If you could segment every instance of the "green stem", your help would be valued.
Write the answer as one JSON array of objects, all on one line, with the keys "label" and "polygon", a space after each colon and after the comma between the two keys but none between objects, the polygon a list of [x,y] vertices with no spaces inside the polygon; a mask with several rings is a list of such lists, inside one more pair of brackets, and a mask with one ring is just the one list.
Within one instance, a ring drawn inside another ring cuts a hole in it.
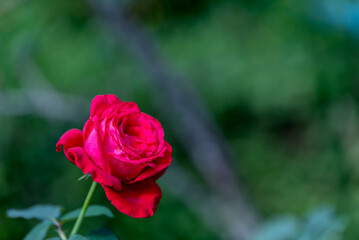
[{"label": "green stem", "polygon": [[70,236],[76,234],[78,231],[82,222],[87,209],[92,198],[94,194],[97,184],[97,183],[93,181],[89,191],[85,200],[81,211],[79,216],[78,217],[70,235]]}]

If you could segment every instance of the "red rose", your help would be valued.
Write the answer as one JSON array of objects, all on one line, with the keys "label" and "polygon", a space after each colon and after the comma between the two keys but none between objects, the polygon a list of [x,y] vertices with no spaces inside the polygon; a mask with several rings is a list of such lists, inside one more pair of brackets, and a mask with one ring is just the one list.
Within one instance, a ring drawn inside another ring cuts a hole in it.
[{"label": "red rose", "polygon": [[172,149],[169,143],[164,140],[164,134],[160,123],[154,118],[140,111],[136,103],[130,102],[123,102],[114,95],[99,95],[92,99],[90,117],[84,126],[83,131],[76,129],[71,129],[62,135],[56,146],[57,151],[61,151],[63,145],[66,157],[80,168],[84,174],[90,173],[93,180],[102,185],[109,200],[120,212],[136,218],[148,217],[153,216],[162,195],[161,190],[155,181],[163,174],[171,162]]}]

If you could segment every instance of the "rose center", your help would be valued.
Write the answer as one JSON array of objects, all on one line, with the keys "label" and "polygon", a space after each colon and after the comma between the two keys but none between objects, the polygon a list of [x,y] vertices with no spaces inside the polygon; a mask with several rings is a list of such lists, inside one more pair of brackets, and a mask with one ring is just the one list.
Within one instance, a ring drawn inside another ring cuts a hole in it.
[{"label": "rose center", "polygon": [[146,150],[151,151],[156,141],[156,135],[154,130],[152,126],[148,120],[141,116],[128,116],[124,118],[122,125],[122,132],[124,133],[124,137],[125,143],[136,149],[144,151]]}]

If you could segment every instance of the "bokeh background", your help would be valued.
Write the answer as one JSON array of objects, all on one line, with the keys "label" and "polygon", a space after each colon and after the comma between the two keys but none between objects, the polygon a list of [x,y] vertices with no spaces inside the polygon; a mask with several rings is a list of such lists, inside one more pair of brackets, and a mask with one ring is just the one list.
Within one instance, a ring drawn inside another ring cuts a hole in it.
[{"label": "bokeh background", "polygon": [[[148,219],[133,219],[116,211],[105,197],[102,189],[98,189],[92,202],[110,207],[116,215],[114,219],[98,218],[86,219],[80,231],[85,233],[104,225],[123,239],[254,239],[258,240],[305,239],[357,239],[359,230],[359,2],[354,0],[196,0],[93,1],[1,0],[0,5],[0,240],[21,239],[38,222],[7,218],[6,210],[10,208],[25,208],[37,203],[59,204],[67,211],[80,207],[90,185],[90,181],[76,181],[83,174],[60,153],[55,153],[55,144],[63,132],[70,128],[81,128],[88,117],[91,98],[98,94],[113,93],[125,101],[135,101],[143,111],[157,117],[165,127],[166,138],[174,147],[174,163],[159,183],[163,190],[163,198],[155,215]],[[63,227],[67,233],[71,228],[70,224]],[[53,228],[49,233],[55,235]]]}]

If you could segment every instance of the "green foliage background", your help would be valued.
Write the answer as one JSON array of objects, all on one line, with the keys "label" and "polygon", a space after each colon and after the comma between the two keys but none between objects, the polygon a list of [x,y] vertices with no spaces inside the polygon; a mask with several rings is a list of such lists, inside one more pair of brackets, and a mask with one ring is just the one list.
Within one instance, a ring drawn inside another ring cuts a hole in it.
[{"label": "green foliage background", "polygon": [[[284,213],[291,213],[301,216],[317,206],[324,204],[336,206],[340,214],[348,217],[350,221],[344,239],[357,239],[359,219],[359,114],[358,110],[359,86],[359,39],[349,33],[312,19],[309,13],[312,6],[311,1],[295,0],[249,0],[233,1],[145,0],[131,2],[130,12],[154,37],[161,52],[172,66],[190,79],[197,92],[207,105],[224,134],[229,145],[236,152],[235,171],[243,180],[255,205],[265,218]],[[156,116],[149,90],[151,83],[128,48],[100,25],[85,1],[5,0],[0,2],[0,90],[9,91],[23,89],[22,77],[32,77],[30,70],[23,63],[24,56],[29,56],[45,77],[58,91],[86,97],[89,106],[91,98],[98,94],[114,93],[124,100],[137,102],[143,111]],[[82,172],[69,163],[63,155],[55,152],[55,144],[62,133],[70,128],[82,128],[81,124],[48,120],[36,114],[23,116],[0,116],[0,239],[21,239],[36,222],[6,218],[5,211],[9,208],[24,208],[36,203],[62,204],[67,211],[81,206],[90,182],[75,182]],[[87,219],[82,231],[89,231],[104,224],[122,239],[220,239],[199,217],[168,191],[164,189],[163,199],[154,217],[142,220],[130,218],[115,211],[115,219]],[[173,141],[176,160],[187,164],[189,160],[170,132],[166,132],[169,141]],[[111,206],[100,189],[92,202]]]}]

